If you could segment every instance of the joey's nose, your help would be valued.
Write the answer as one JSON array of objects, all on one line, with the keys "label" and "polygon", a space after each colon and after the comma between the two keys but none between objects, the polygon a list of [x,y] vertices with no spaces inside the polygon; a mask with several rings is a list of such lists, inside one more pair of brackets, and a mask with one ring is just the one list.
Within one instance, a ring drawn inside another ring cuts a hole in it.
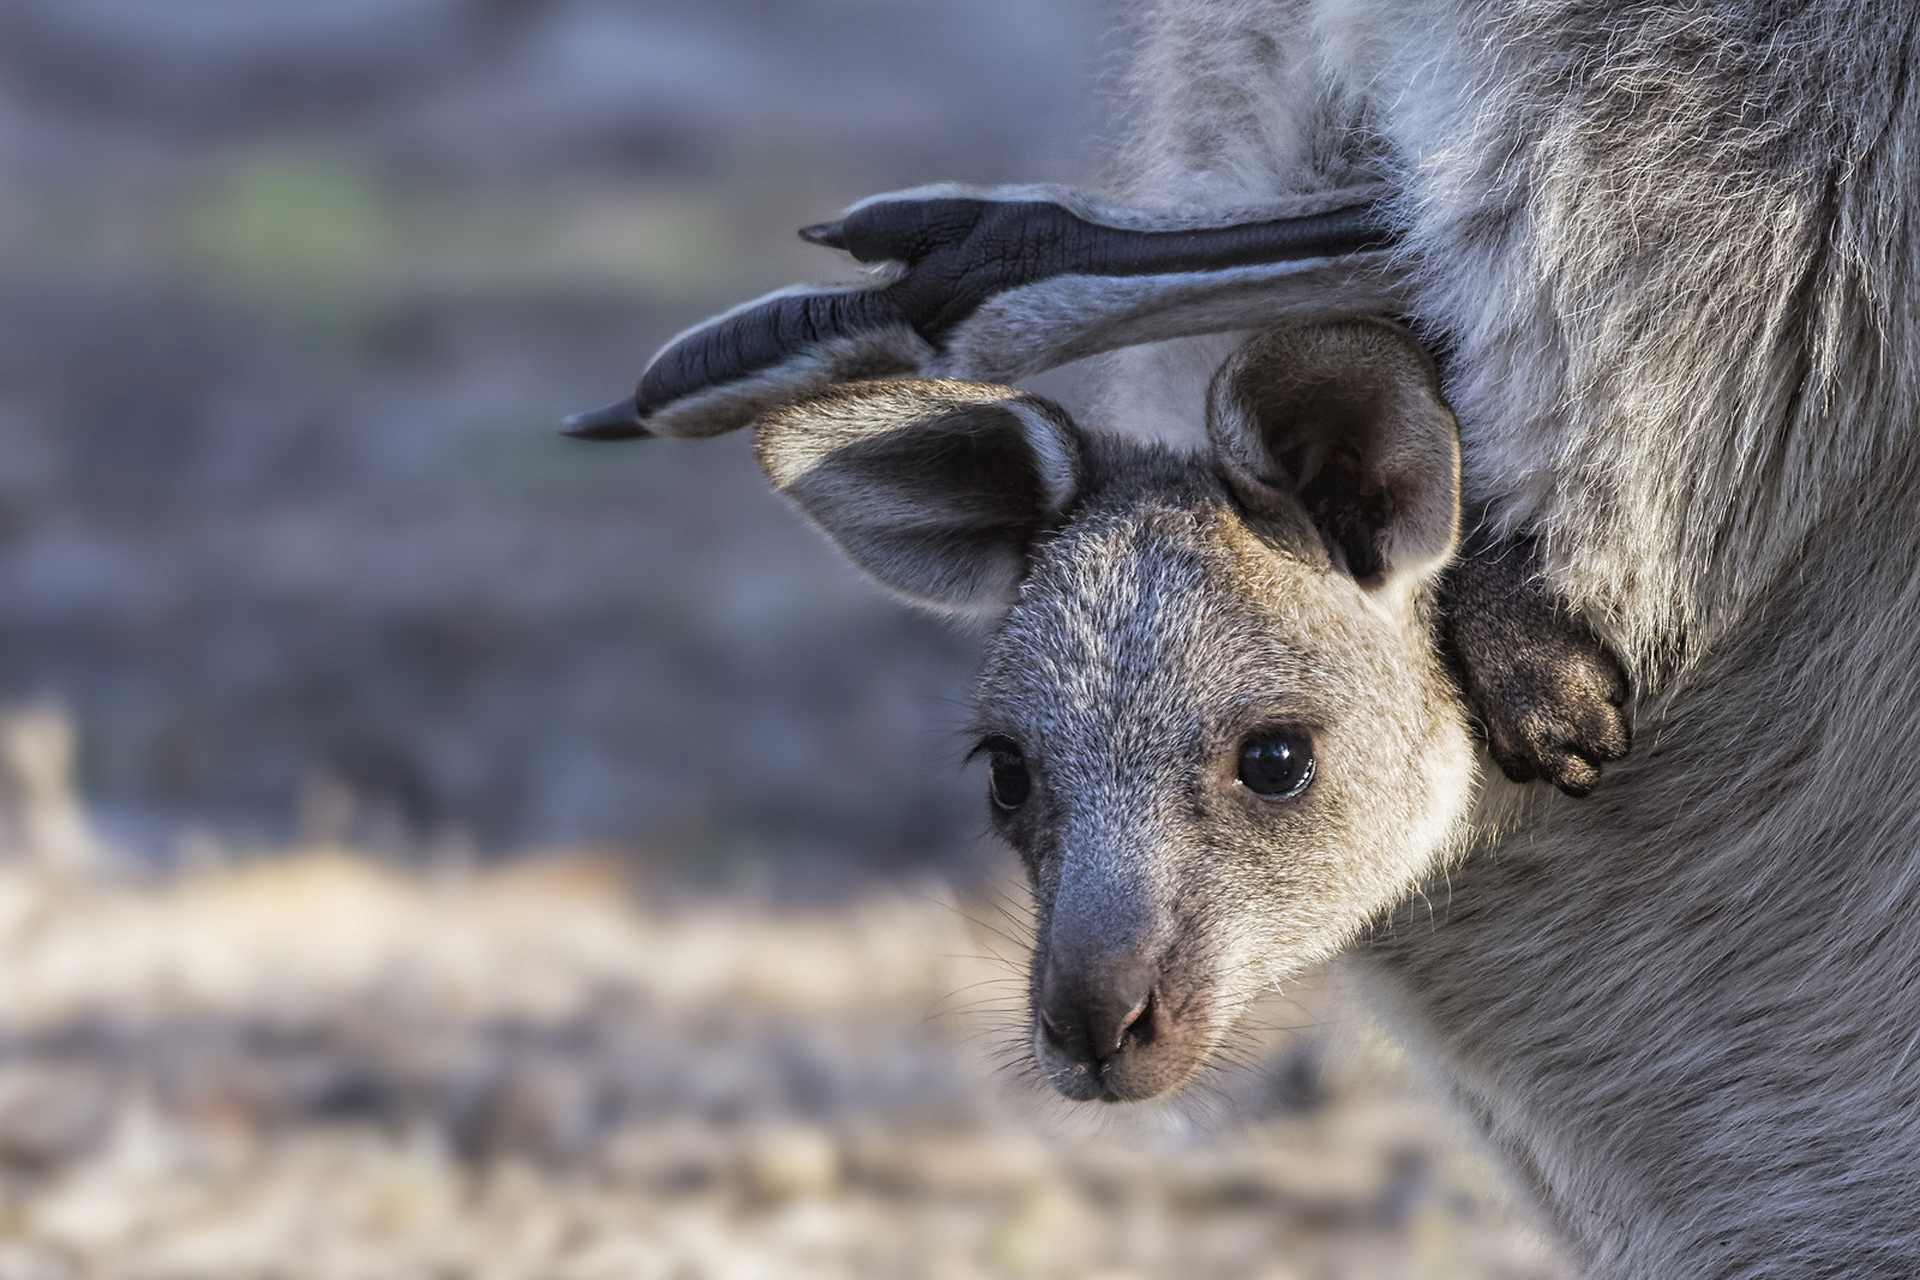
[{"label": "joey's nose", "polygon": [[1040,1042],[1055,1066],[1084,1079],[1090,1088],[1087,1096],[1118,1096],[1107,1086],[1113,1064],[1128,1055],[1136,1055],[1156,1042],[1161,1028],[1160,1010],[1154,994],[1157,966],[1140,963],[1072,971],[1048,964],[1035,1014]]},{"label": "joey's nose", "polygon": [[1151,1042],[1154,1023],[1153,995],[1149,989],[1121,1013],[1118,1002],[1103,1002],[1077,1007],[1059,1000],[1042,1007],[1038,1016],[1041,1032],[1050,1047],[1076,1061],[1097,1066],[1112,1058],[1133,1042]]}]

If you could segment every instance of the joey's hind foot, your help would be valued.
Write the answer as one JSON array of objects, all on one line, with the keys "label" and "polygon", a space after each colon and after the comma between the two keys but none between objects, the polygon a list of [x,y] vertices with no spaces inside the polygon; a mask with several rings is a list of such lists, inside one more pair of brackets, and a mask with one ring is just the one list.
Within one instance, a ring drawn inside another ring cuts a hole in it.
[{"label": "joey's hind foot", "polygon": [[1543,778],[1570,796],[1586,796],[1597,786],[1603,766],[1627,755],[1631,736],[1624,709],[1630,687],[1618,662],[1588,626],[1553,598],[1536,572],[1532,546],[1524,541],[1471,539],[1443,585],[1443,635],[1468,705],[1482,727],[1491,754],[1509,778],[1519,783]]}]

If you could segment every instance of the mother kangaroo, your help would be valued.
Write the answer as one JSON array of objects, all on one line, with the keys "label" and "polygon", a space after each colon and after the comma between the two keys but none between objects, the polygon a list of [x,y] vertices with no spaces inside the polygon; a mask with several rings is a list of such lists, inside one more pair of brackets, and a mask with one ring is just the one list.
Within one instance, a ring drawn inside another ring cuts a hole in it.
[{"label": "mother kangaroo", "polygon": [[1485,775],[1473,793],[1470,832],[1443,885],[1430,859],[1404,884],[1403,902],[1347,947],[1374,998],[1527,1185],[1594,1276],[1920,1276],[1920,798],[1910,792],[1920,746],[1920,238],[1911,191],[1920,171],[1920,7],[1891,0],[1152,0],[1137,6],[1126,137],[1107,202],[1048,189],[928,189],[870,202],[811,237],[885,266],[867,287],[780,294],[686,335],[650,366],[635,399],[573,421],[588,436],[709,434],[838,380],[912,371],[1000,379],[1105,349],[1106,422],[1163,439],[1199,429],[1207,383],[1244,328],[1279,317],[1399,312],[1442,357],[1443,392],[1458,418],[1463,494],[1485,544],[1523,550],[1527,578],[1618,658],[1633,683],[1636,750],[1584,801]]}]

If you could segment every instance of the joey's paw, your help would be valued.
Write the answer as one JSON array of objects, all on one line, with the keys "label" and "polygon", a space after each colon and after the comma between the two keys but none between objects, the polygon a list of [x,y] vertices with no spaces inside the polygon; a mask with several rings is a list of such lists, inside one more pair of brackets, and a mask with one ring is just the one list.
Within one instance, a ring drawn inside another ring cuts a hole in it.
[{"label": "joey's paw", "polygon": [[1623,709],[1629,685],[1617,661],[1586,627],[1561,615],[1536,624],[1516,645],[1496,651],[1458,655],[1466,669],[1470,702],[1484,729],[1491,754],[1507,776],[1518,783],[1542,778],[1570,796],[1586,796],[1597,786],[1603,765],[1622,759],[1630,750],[1630,729]]}]

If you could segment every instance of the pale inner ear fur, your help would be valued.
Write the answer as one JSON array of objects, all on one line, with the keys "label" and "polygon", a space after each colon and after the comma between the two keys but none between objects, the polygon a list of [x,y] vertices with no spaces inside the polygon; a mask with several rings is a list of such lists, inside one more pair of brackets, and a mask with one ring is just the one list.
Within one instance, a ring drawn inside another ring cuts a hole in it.
[{"label": "pale inner ear fur", "polygon": [[1207,390],[1207,428],[1213,447],[1236,497],[1252,512],[1302,511],[1318,531],[1335,565],[1368,589],[1397,595],[1431,578],[1448,560],[1457,544],[1459,517],[1459,447],[1455,419],[1440,398],[1432,361],[1404,328],[1383,320],[1351,320],[1319,325],[1270,327],[1247,341],[1222,367]]},{"label": "pale inner ear fur", "polygon": [[1082,453],[1080,433],[1063,409],[1049,400],[1005,386],[946,380],[861,382],[839,386],[769,414],[755,430],[756,455],[773,482],[861,568],[907,600],[945,612],[989,616],[1015,601],[1034,537],[1060,522],[1079,489]]}]

